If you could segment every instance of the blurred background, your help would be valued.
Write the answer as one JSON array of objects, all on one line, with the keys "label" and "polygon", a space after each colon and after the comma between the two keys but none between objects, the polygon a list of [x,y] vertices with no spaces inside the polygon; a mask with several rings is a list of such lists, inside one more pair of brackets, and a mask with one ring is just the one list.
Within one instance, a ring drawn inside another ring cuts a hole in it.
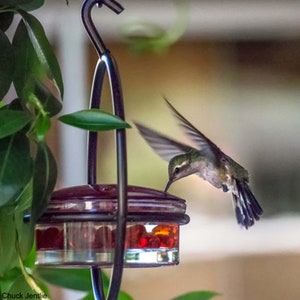
[{"label": "blurred background", "polygon": [[[186,141],[163,99],[164,95],[190,121],[229,155],[249,170],[251,188],[265,211],[262,220],[247,231],[240,228],[236,223],[231,202],[231,195],[215,189],[195,175],[174,183],[169,192],[186,200],[191,222],[181,228],[181,262],[179,266],[153,269],[127,269],[124,273],[122,288],[137,300],[166,300],[191,290],[214,290],[223,295],[216,299],[231,300],[300,299],[299,279],[300,275],[300,216],[300,158],[300,1],[233,1],[229,0],[203,1],[146,1],[129,0],[120,2],[126,9],[119,17],[106,8],[93,10],[93,15],[98,28],[118,62],[123,88],[126,118],[133,127],[127,134],[129,184],[149,187],[162,190],[167,182],[167,163],[159,158],[139,135],[132,122],[138,121],[174,138]],[[64,114],[88,107],[90,88],[97,57],[81,25],[80,14],[81,1],[70,0],[68,7],[63,0],[50,0],[43,8],[36,12],[57,51],[65,83]],[[56,123],[49,138],[59,164],[59,177],[58,188],[86,183],[86,137],[84,131]],[[115,147],[113,133],[99,135],[99,183],[116,183]],[[54,288],[54,299],[79,299],[80,295]],[[110,111],[110,95],[107,87],[103,92],[101,108]],[[156,39],[159,43],[145,44]]]}]

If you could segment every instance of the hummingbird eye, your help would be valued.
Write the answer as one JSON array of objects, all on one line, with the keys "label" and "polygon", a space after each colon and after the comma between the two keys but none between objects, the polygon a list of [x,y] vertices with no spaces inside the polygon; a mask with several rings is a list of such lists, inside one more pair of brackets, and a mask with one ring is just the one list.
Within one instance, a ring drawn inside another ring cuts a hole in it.
[{"label": "hummingbird eye", "polygon": [[174,172],[176,174],[178,174],[180,172],[180,168],[179,167],[175,167]]}]

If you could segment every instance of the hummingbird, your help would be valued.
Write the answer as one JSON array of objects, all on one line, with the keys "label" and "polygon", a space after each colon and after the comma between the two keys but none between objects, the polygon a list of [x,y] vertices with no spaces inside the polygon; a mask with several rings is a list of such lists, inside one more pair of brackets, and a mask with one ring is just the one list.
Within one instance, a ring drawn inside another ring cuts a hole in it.
[{"label": "hummingbird", "polygon": [[165,98],[167,104],[179,122],[180,126],[195,145],[195,147],[190,146],[172,139],[139,123],[134,122],[138,130],[142,136],[146,141],[161,158],[169,162],[168,169],[168,176],[169,178],[164,191],[166,194],[172,183],[184,177],[195,174],[224,192],[230,192],[232,196],[237,223],[247,229],[260,219],[263,212],[262,208],[256,199],[249,186],[249,174],[247,170],[226,154],[215,144],[195,127],[173,107],[169,101]]}]

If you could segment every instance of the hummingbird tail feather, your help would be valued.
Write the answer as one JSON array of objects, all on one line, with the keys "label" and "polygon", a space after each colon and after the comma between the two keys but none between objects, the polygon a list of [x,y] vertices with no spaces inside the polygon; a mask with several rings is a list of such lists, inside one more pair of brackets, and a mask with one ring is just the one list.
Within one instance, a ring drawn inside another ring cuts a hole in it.
[{"label": "hummingbird tail feather", "polygon": [[241,181],[239,180],[235,180],[237,192],[232,194],[234,202],[235,207],[235,211],[238,224],[239,224],[247,229],[253,225],[254,225],[255,221],[258,221],[263,212],[263,210],[250,189],[247,182],[245,180]]}]

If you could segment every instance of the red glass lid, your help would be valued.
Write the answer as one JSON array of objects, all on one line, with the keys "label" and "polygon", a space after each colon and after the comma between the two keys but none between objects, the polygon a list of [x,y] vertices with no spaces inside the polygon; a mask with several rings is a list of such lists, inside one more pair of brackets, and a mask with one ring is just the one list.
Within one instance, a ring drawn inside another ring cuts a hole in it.
[{"label": "red glass lid", "polygon": [[[50,218],[52,221],[60,219],[65,217],[69,219],[78,215],[87,218],[93,215],[100,215],[107,220],[115,215],[117,211],[118,201],[118,196],[117,185],[112,184],[108,185],[85,185],[66,188],[52,192],[51,200],[44,215],[39,219],[45,221]],[[137,218],[141,219],[144,216],[155,218],[164,217],[171,221],[170,219],[178,218],[178,223],[185,224],[189,222],[189,217],[185,215],[186,207],[185,200],[175,196],[154,189],[136,186],[128,186],[127,191],[128,203],[128,214],[129,218]]]}]

